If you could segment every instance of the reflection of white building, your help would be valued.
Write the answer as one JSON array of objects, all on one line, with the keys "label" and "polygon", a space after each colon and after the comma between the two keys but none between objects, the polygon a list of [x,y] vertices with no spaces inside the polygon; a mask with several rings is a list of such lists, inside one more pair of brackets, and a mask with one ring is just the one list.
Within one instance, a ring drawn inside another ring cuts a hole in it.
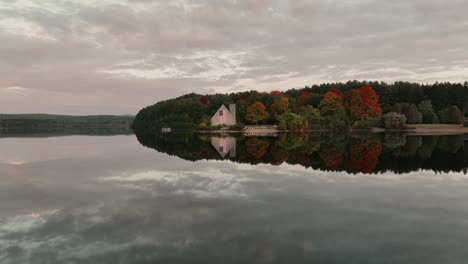
[{"label": "reflection of white building", "polygon": [[212,137],[211,142],[213,146],[221,156],[221,157],[225,158],[228,153],[230,154],[229,157],[234,158],[236,155],[236,139],[233,137]]}]

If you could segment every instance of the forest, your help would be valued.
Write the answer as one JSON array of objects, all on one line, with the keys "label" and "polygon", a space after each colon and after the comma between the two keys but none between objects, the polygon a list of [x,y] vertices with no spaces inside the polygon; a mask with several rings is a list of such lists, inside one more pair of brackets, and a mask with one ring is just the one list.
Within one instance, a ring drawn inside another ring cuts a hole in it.
[{"label": "forest", "polygon": [[209,129],[211,116],[215,113],[222,104],[226,105],[235,103],[237,109],[236,114],[238,126],[254,124],[266,124],[277,125],[282,130],[340,130],[348,128],[365,129],[372,127],[384,127],[390,129],[399,129],[404,128],[406,124],[463,124],[466,111],[468,107],[468,82],[462,83],[442,83],[424,84],[405,82],[397,82],[390,84],[383,82],[349,81],[345,83],[328,83],[283,91],[262,92],[252,91],[224,94],[201,95],[193,93],[176,98],[158,102],[139,111],[133,123],[133,130],[150,131],[157,131],[160,127],[167,126],[176,129]]}]

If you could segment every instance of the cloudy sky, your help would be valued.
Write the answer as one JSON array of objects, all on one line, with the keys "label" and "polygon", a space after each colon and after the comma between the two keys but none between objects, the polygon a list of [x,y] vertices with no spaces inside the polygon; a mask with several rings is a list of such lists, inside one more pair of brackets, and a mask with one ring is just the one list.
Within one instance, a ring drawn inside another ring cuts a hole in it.
[{"label": "cloudy sky", "polygon": [[41,0],[0,0],[0,113],[37,112],[75,114],[134,114],[144,105],[190,92],[204,93],[278,89],[283,90],[321,82],[344,81],[351,79],[392,81],[403,80],[427,83],[438,81],[464,81],[468,79],[468,14],[468,2],[463,0],[240,0]]}]

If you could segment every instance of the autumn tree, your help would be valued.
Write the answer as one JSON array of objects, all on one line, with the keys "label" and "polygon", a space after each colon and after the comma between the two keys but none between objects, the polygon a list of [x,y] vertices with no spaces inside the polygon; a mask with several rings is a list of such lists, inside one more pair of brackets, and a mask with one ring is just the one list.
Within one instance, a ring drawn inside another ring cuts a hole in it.
[{"label": "autumn tree", "polygon": [[349,122],[344,106],[344,96],[339,90],[335,89],[330,89],[324,96],[323,100],[320,102],[319,107],[321,118],[322,127],[326,129],[337,130],[341,130],[346,128],[349,126]]},{"label": "autumn tree", "polygon": [[296,99],[296,105],[298,108],[301,107],[305,106],[309,100],[314,94],[314,93],[306,91],[303,91]]},{"label": "autumn tree", "polygon": [[320,111],[322,115],[332,115],[333,113],[338,107],[343,106],[343,94],[339,91],[335,89],[332,89],[325,94],[324,97],[320,103],[319,106]]},{"label": "autumn tree", "polygon": [[274,119],[277,120],[278,120],[279,116],[284,113],[288,111],[289,107],[289,102],[288,98],[284,97],[279,97],[276,101],[271,104],[270,108],[270,112]]},{"label": "autumn tree", "polygon": [[358,120],[375,118],[380,119],[382,115],[382,109],[379,103],[379,97],[375,91],[371,86],[367,85],[359,89],[355,89],[350,91],[346,94],[346,104],[350,113],[350,117],[352,121],[358,121]]},{"label": "autumn tree", "polygon": [[274,90],[275,91],[271,91],[270,94],[271,96],[278,97],[284,97],[284,93],[280,91]]},{"label": "autumn tree", "polygon": [[208,97],[206,96],[201,96],[199,100],[201,104],[203,104],[205,106],[209,106],[211,103]]},{"label": "autumn tree", "polygon": [[265,105],[258,101],[253,104],[247,108],[246,120],[251,123],[253,123],[257,124],[260,122],[265,121],[269,117],[269,113],[266,110],[266,109]]}]

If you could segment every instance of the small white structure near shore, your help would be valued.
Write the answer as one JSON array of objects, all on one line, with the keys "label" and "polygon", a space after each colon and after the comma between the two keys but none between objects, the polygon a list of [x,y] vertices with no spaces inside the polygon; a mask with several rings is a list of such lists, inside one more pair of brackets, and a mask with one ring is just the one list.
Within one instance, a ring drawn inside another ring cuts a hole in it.
[{"label": "small white structure near shore", "polygon": [[225,125],[228,126],[235,125],[237,124],[236,117],[236,105],[234,104],[230,104],[228,109],[225,105],[221,105],[221,106],[216,113],[212,116],[211,121],[211,126]]}]

